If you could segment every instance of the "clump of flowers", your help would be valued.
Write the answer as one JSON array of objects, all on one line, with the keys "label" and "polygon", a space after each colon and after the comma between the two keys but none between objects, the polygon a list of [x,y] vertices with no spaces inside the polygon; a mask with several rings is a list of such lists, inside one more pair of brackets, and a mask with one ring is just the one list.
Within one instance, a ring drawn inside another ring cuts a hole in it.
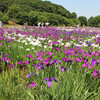
[{"label": "clump of flowers", "polygon": [[47,78],[43,78],[43,80],[47,80],[46,82],[48,89],[51,85],[53,80],[54,81],[56,82],[58,81],[54,78],[46,77]]}]

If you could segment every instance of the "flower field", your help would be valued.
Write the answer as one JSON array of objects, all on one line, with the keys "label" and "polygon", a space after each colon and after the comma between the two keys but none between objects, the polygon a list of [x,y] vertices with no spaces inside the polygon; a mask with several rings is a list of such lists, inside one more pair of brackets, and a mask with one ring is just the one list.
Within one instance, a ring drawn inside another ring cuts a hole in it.
[{"label": "flower field", "polygon": [[20,26],[22,27],[18,27],[0,28],[0,100],[100,100],[100,29],[92,28],[63,28],[65,29],[54,27],[26,27]]}]

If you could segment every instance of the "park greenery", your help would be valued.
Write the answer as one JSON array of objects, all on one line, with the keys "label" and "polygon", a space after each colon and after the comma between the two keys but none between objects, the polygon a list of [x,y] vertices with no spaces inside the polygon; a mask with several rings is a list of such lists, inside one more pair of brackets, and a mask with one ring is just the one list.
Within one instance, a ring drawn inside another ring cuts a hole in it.
[{"label": "park greenery", "polygon": [[50,1],[34,0],[4,0],[0,0],[0,20],[6,24],[8,23],[8,19],[9,20],[15,23],[22,25],[24,25],[25,22],[29,22],[27,23],[32,26],[35,25],[37,25],[38,22],[43,22],[41,23],[49,22],[51,26],[52,25],[57,25],[62,26],[60,25],[67,26],[77,26],[75,25],[80,24],[82,26],[100,26],[100,16],[92,17],[90,17],[88,21],[85,16],[79,16],[77,19],[77,14],[74,12],[72,12],[72,13],[65,9],[63,6],[51,3]]}]

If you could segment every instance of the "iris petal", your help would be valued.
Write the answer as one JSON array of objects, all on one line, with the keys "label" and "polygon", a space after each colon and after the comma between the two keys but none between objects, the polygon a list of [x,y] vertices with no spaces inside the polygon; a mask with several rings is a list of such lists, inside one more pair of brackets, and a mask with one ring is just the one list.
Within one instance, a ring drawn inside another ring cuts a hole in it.
[{"label": "iris petal", "polygon": [[50,87],[52,83],[52,81],[47,81],[46,83],[48,88],[49,87]]}]

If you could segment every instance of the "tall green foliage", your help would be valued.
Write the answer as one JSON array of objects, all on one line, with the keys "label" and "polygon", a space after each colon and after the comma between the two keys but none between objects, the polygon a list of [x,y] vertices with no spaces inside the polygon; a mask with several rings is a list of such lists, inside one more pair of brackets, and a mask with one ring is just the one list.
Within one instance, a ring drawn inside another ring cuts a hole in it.
[{"label": "tall green foliage", "polygon": [[20,7],[16,4],[12,5],[8,8],[8,9],[7,13],[10,18],[15,18],[17,14],[20,10]]},{"label": "tall green foliage", "polygon": [[86,27],[87,25],[87,18],[84,16],[79,16],[78,19],[80,22],[81,26],[85,25]]},{"label": "tall green foliage", "polygon": [[1,21],[4,14],[0,11],[0,19]]},{"label": "tall green foliage", "polygon": [[68,11],[63,7],[59,5],[54,4],[48,1],[34,0],[4,0],[1,2],[0,0],[0,11],[4,12],[8,12],[6,11],[16,9],[17,10],[16,6],[14,5],[18,5],[20,7],[20,11],[28,11],[26,12],[33,11],[37,11],[48,12],[57,14],[61,14],[61,15],[66,17],[69,18],[70,18],[71,13]]},{"label": "tall green foliage", "polygon": [[75,21],[69,19],[75,18],[76,20],[77,14],[75,12],[71,13],[63,7],[60,5],[54,4],[49,1],[35,0],[4,0],[1,2],[0,0],[0,11],[6,14],[10,19],[10,20],[15,19],[14,21],[17,23],[22,25],[23,24],[24,24],[27,20],[29,25],[33,25],[33,24],[37,25],[38,22],[49,22],[51,26],[52,25],[66,25],[70,26],[71,25],[73,26],[77,23],[74,23]]},{"label": "tall green foliage", "polygon": [[1,20],[5,23],[8,23],[9,17],[5,14],[2,18]]},{"label": "tall green foliage", "polygon": [[88,26],[100,26],[100,16],[95,16],[97,17],[90,17],[88,20]]}]

